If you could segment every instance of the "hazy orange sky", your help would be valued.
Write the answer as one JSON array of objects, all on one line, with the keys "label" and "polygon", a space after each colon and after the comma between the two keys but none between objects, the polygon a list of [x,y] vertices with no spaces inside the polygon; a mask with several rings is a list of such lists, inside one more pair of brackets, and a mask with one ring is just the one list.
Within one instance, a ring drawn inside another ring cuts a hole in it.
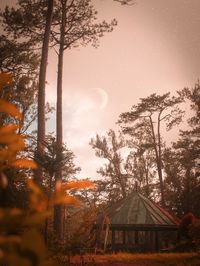
[{"label": "hazy orange sky", "polygon": [[[93,0],[94,4],[99,13],[99,18],[109,20],[115,17],[118,21],[118,25],[113,32],[105,35],[100,41],[100,47],[97,49],[89,47],[81,47],[65,52],[65,63],[63,89],[64,89],[63,110],[64,138],[68,146],[75,154],[77,163],[82,169],[80,176],[94,178],[98,177],[96,170],[97,166],[102,164],[101,160],[95,157],[94,152],[88,144],[91,137],[97,133],[103,134],[111,128],[117,128],[115,124],[121,112],[128,111],[133,104],[137,104],[139,98],[148,96],[154,92],[162,94],[169,91],[174,92],[186,86],[192,87],[200,76],[200,0],[137,0],[135,5],[126,7],[110,0]],[[56,53],[51,51],[49,59],[47,79],[48,83],[46,95],[49,102],[55,105],[56,85]],[[55,126],[55,119],[52,118],[48,123],[48,127],[51,132]],[[3,0],[2,4],[13,2]]]}]

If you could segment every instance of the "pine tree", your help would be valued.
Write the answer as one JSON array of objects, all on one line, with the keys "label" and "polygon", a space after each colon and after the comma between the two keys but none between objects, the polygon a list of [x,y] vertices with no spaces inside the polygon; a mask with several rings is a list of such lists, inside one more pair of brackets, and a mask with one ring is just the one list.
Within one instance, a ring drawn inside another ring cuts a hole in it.
[{"label": "pine tree", "polygon": [[146,143],[147,148],[152,147],[154,151],[157,170],[160,185],[161,199],[161,203],[164,208],[165,206],[165,198],[163,178],[162,167],[162,147],[161,126],[164,121],[167,129],[168,130],[182,121],[183,112],[179,109],[178,105],[181,101],[181,97],[170,97],[170,92],[160,96],[155,93],[146,98],[141,98],[139,103],[137,105],[133,105],[131,111],[123,113],[120,116],[119,123],[121,126],[124,133],[134,137],[138,130],[143,131],[144,135],[148,136],[149,142],[150,143]]}]

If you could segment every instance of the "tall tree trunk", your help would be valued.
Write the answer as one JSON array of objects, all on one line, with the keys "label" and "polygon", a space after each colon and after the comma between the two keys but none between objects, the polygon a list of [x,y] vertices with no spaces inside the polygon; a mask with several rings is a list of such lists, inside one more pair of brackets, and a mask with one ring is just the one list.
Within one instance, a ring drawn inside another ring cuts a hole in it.
[{"label": "tall tree trunk", "polygon": [[[57,153],[56,157],[58,164],[62,159],[62,148],[63,140],[62,119],[62,89],[63,67],[64,45],[65,30],[66,26],[66,0],[62,0],[62,22],[60,32],[60,43],[58,59],[58,63],[57,84],[57,100],[56,121],[56,135],[57,149]],[[64,215],[63,209],[61,205],[57,206],[55,206],[54,213],[54,229],[57,234],[59,239],[62,239],[63,235],[63,213]],[[62,182],[62,169],[58,166],[55,176],[56,183]]]},{"label": "tall tree trunk", "polygon": [[126,190],[123,177],[121,172],[120,167],[116,162],[112,162],[112,160],[109,160],[112,165],[113,163],[114,170],[118,181],[120,186],[123,199],[127,198],[126,197]]},{"label": "tall tree trunk", "polygon": [[[42,52],[40,66],[39,78],[38,91],[38,111],[37,132],[37,154],[42,155],[44,152],[44,148],[43,144],[45,139],[45,94],[46,72],[47,68],[48,52],[49,42],[51,26],[53,11],[53,0],[49,0],[48,3],[48,7],[47,12],[45,29],[43,43],[42,48]],[[42,169],[43,168],[39,167],[38,168],[35,172],[35,180],[39,183],[43,182],[42,181]]]},{"label": "tall tree trunk", "polygon": [[150,192],[149,187],[149,173],[148,164],[144,158],[143,156],[143,160],[145,171],[145,178],[146,186],[145,193],[146,191],[146,195],[148,198],[150,194],[149,190]]},{"label": "tall tree trunk", "polygon": [[[49,186],[48,197],[47,212],[49,209],[49,204],[52,193],[53,188],[52,185],[54,173],[54,171],[50,171],[49,174],[50,179],[49,182],[50,180]],[[46,245],[48,245],[48,232],[49,222],[49,218],[48,216],[45,220],[44,231],[44,240]]]},{"label": "tall tree trunk", "polygon": [[157,130],[158,138],[158,162],[160,175],[159,179],[160,179],[161,198],[161,201],[162,207],[166,207],[165,197],[164,188],[163,180],[162,167],[162,157],[161,142],[160,127],[161,119],[161,115],[163,111],[162,109],[159,113],[158,118],[158,126]]},{"label": "tall tree trunk", "polygon": [[117,169],[116,173],[117,171],[117,176],[121,189],[123,199],[125,199],[127,195],[125,194],[127,194],[126,191],[124,179],[121,173],[120,169]]},{"label": "tall tree trunk", "polygon": [[190,174],[191,170],[190,166],[187,166],[185,176],[186,179],[185,184],[186,193],[185,208],[185,213],[188,213],[192,211],[191,208],[191,198],[190,200],[191,194],[190,196],[191,192],[191,176]]},{"label": "tall tree trunk", "polygon": [[[154,130],[152,118],[150,116],[150,121],[151,125],[153,140],[154,144],[154,148],[156,157],[156,162],[158,174],[160,184],[161,200],[161,204],[163,208],[167,205],[165,204],[164,189],[163,183],[162,170],[161,161],[160,152],[161,146],[156,144],[156,138]],[[160,143],[160,134],[158,137]],[[160,132],[158,128],[158,133]]]}]

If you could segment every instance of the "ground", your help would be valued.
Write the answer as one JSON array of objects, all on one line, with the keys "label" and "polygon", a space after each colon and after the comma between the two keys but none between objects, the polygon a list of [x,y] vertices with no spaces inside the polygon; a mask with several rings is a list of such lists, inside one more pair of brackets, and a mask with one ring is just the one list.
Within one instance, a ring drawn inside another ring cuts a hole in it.
[{"label": "ground", "polygon": [[[92,255],[76,256],[71,258],[71,266],[81,266],[85,265],[96,266],[200,266],[200,254],[194,253],[171,253],[159,254],[161,253],[153,254],[139,254],[121,253],[117,253],[119,254]],[[64,263],[59,265],[68,265],[66,259]]]}]

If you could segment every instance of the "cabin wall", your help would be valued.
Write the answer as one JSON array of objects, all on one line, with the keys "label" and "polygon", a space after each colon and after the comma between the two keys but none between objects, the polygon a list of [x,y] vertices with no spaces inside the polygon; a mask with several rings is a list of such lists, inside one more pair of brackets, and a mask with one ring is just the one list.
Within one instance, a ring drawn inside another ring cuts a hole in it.
[{"label": "cabin wall", "polygon": [[123,229],[123,230],[112,229],[107,232],[107,234],[105,229],[99,237],[99,247],[105,251],[112,251],[143,252],[155,252],[164,249],[172,248],[175,244],[177,239],[177,232],[164,232],[156,231],[150,230],[152,231],[127,230]]}]

